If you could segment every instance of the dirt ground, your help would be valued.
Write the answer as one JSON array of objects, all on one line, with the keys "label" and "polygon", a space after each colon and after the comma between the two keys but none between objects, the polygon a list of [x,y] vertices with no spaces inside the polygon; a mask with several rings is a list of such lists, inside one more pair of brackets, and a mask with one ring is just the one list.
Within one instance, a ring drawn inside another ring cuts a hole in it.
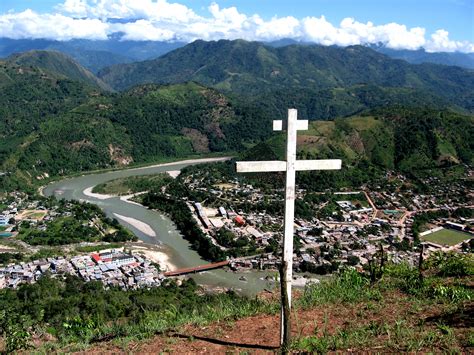
[{"label": "dirt ground", "polygon": [[[220,322],[204,327],[187,326],[176,332],[171,332],[165,335],[158,335],[150,339],[138,342],[132,342],[124,346],[119,346],[113,342],[101,343],[94,346],[82,354],[136,353],[140,354],[163,353],[188,354],[220,354],[239,353],[264,354],[277,352],[279,341],[279,315],[258,315],[235,321]],[[427,327],[436,328],[436,324],[440,321],[443,312],[438,305],[434,304],[423,309],[414,309],[412,304],[401,294],[392,294],[389,298],[384,300],[383,304],[371,303],[357,304],[349,306],[335,305],[316,307],[312,309],[293,312],[292,325],[292,333],[294,337],[328,334],[332,334],[339,330],[374,323],[394,323],[398,320],[402,319],[415,327],[421,321]],[[469,302],[467,306],[467,313],[457,319],[455,314],[451,319],[443,319],[451,324],[457,335],[468,332],[472,332],[474,325],[474,302]],[[341,351],[362,351],[366,352],[385,351],[380,344],[384,343],[386,336],[382,335],[372,343],[380,345],[361,349],[345,349]],[[425,351],[440,351],[440,349],[429,348]]]}]

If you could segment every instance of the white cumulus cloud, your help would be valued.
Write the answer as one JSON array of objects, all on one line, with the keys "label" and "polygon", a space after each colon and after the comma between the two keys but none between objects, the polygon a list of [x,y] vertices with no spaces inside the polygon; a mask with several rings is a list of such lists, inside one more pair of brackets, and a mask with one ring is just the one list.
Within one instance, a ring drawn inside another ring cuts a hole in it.
[{"label": "white cumulus cloud", "polygon": [[55,9],[55,13],[39,14],[30,10],[0,14],[0,36],[14,38],[43,38],[65,40],[76,38],[93,39],[103,39],[115,32],[123,32],[126,40],[191,41],[197,39],[211,40],[240,38],[250,40],[268,41],[285,38],[289,38],[326,45],[337,45],[342,46],[362,44],[381,43],[392,49],[414,49],[424,48],[429,52],[448,51],[474,52],[474,44],[468,41],[453,41],[446,30],[440,29],[429,35],[423,27],[408,28],[405,24],[391,23],[377,25],[372,22],[362,23],[353,18],[345,18],[338,24],[332,24],[323,16],[310,16],[300,19],[291,16],[283,17],[274,17],[266,21],[258,14],[244,14],[235,7],[222,7],[215,1],[208,6],[208,16],[201,16],[185,5],[169,0],[64,0]]},{"label": "white cumulus cloud", "polygon": [[451,41],[449,38],[449,34],[447,30],[440,29],[431,35],[431,39],[427,43],[425,47],[427,51],[432,52],[438,52],[443,51],[452,52],[456,51],[465,52],[474,52],[474,44],[467,41]]},{"label": "white cumulus cloud", "polygon": [[142,19],[134,22],[130,22],[125,24],[118,24],[114,26],[117,30],[124,33],[123,39],[126,40],[143,41],[141,40],[158,41],[170,41],[175,39],[175,32],[169,29],[156,26],[151,22],[147,20]]},{"label": "white cumulus cloud", "polygon": [[8,13],[0,16],[0,32],[1,36],[15,39],[28,38],[40,38],[62,40],[68,40],[72,38],[107,39],[109,24],[96,19],[76,19],[59,14],[39,14],[30,10],[26,10],[20,13]]},{"label": "white cumulus cloud", "polygon": [[58,11],[68,14],[73,17],[82,17],[106,19],[109,18],[132,19],[142,19],[167,20],[185,22],[189,20],[198,18],[194,11],[184,5],[177,3],[171,3],[166,0],[67,0],[56,7]]}]

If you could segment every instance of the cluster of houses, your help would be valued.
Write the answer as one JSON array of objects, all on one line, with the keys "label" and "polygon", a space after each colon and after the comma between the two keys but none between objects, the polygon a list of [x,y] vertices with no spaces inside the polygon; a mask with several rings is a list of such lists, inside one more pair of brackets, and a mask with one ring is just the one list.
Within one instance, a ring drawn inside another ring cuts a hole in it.
[{"label": "cluster of houses", "polygon": [[[387,184],[374,186],[371,189],[370,195],[372,199],[380,209],[397,209],[413,211],[420,211],[439,208],[449,208],[466,206],[472,204],[474,193],[469,186],[458,181],[454,181],[447,184],[442,182],[439,178],[434,176],[421,179],[420,183],[425,187],[426,191],[422,193],[415,191],[411,185],[406,183],[408,178],[400,174],[386,173]],[[391,181],[397,183],[389,186]],[[396,186],[404,183],[404,187]]]},{"label": "cluster of houses", "polygon": [[268,245],[268,240],[274,236],[275,232],[262,232],[254,226],[260,223],[280,223],[280,221],[262,213],[258,214],[245,214],[244,218],[243,213],[239,214],[231,210],[227,210],[221,206],[218,208],[203,207],[201,203],[197,202],[193,203],[196,221],[199,223],[203,231],[207,233],[210,238],[214,241],[213,237],[221,228],[225,228],[229,230],[238,238],[242,238],[253,239],[259,247]]},{"label": "cluster of houses", "polygon": [[[445,200],[447,195],[459,196],[473,194],[463,186],[455,184],[451,186],[434,188],[439,194],[435,196],[419,195],[408,189],[389,192],[377,187],[372,191],[337,192],[333,194],[333,200],[340,210],[322,220],[315,217],[310,220],[295,219],[295,227],[298,240],[298,250],[295,249],[293,264],[296,270],[304,270],[310,264],[316,268],[321,266],[349,264],[358,267],[363,267],[379,252],[381,243],[386,257],[395,262],[404,261],[413,264],[418,260],[418,253],[406,250],[406,243],[413,243],[411,228],[414,214],[428,209],[462,207],[468,205],[468,200],[456,197]],[[205,206],[203,202],[188,201],[188,205],[202,229],[217,246],[219,244],[214,237],[221,228],[225,228],[233,233],[236,239],[245,238],[253,240],[263,253],[269,244],[281,244],[283,220],[281,216],[263,212],[253,212],[213,205]],[[227,201],[226,205],[233,204],[242,206],[243,202],[254,202],[281,199],[281,191],[264,192],[248,184],[240,184],[237,179],[230,184],[214,183],[212,190],[208,187],[209,181],[200,177],[188,181],[190,187],[197,190],[207,191],[222,201]],[[266,252],[254,257],[235,260],[231,265],[235,268],[247,268],[272,269],[278,266],[278,259],[276,255]],[[449,228],[465,230],[465,225],[450,222]],[[303,198],[306,192],[300,189],[296,191],[297,198]],[[352,197],[356,196],[360,199],[365,195],[362,203],[355,203]],[[402,182],[406,180],[403,176],[390,177]],[[320,207],[323,208],[328,202],[322,202]]]},{"label": "cluster of houses", "polygon": [[75,275],[81,278],[85,281],[99,281],[103,283],[105,287],[119,287],[123,289],[134,289],[144,287],[151,287],[160,286],[164,277],[155,266],[145,259],[138,255],[133,255],[114,249],[89,255],[75,256],[70,258],[60,257],[49,258],[16,264],[10,264],[0,269],[0,288],[16,288],[23,283],[34,283],[41,277],[48,274],[52,277],[62,277],[67,274]]},{"label": "cluster of houses", "polygon": [[64,211],[59,212],[57,208],[48,209],[37,200],[32,200],[22,193],[16,192],[9,193],[10,200],[8,203],[7,208],[0,213],[0,226],[3,226],[4,232],[14,232],[18,223],[28,223],[31,225],[38,225],[38,229],[47,229],[43,222],[51,221],[59,217],[67,217],[72,215],[72,212],[68,210],[70,206],[66,205]]}]

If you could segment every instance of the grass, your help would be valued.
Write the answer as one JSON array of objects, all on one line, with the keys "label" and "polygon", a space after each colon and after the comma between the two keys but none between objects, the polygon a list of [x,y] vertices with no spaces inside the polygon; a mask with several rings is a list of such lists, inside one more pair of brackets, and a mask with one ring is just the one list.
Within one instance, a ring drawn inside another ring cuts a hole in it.
[{"label": "grass", "polygon": [[446,245],[455,245],[460,243],[465,240],[472,238],[472,236],[466,233],[461,232],[450,229],[442,229],[442,230],[435,232],[425,236],[421,237],[424,241],[432,242],[437,244]]},{"label": "grass", "polygon": [[105,245],[101,245],[83,246],[77,247],[74,249],[78,252],[88,253],[93,252],[110,249],[116,249],[121,248],[125,245],[121,243],[110,243]]},{"label": "grass", "polygon": [[[470,320],[474,291],[469,287],[473,274],[473,259],[462,255],[452,253],[447,255],[438,255],[426,265],[428,276],[420,280],[418,270],[406,264],[388,266],[381,279],[371,284],[366,277],[354,271],[346,271],[336,277],[306,288],[303,295],[296,301],[296,307],[300,311],[317,309],[324,310],[324,321],[314,319],[315,325],[312,335],[299,335],[292,344],[292,349],[296,352],[324,353],[335,351],[380,351],[384,352],[445,351],[461,352],[473,346],[474,332]],[[445,277],[455,274],[447,273],[450,265],[465,272],[457,274],[462,277]]]},{"label": "grass", "polygon": [[348,303],[373,300],[379,300],[383,297],[378,289],[369,287],[369,280],[365,277],[355,271],[350,271],[343,273],[337,277],[324,280],[319,284],[313,284],[305,288],[303,296],[297,301],[297,307],[308,308],[315,305],[343,303]]},{"label": "grass", "polygon": [[43,218],[47,213],[47,211],[28,210],[24,210],[20,215],[21,218],[24,219],[32,219],[39,220]]},{"label": "grass", "polygon": [[[453,253],[449,254],[437,254],[426,263],[425,277],[420,280],[418,270],[406,264],[387,265],[381,278],[372,283],[368,276],[349,269],[333,277],[307,287],[302,294],[295,298],[294,304],[297,332],[292,348],[295,352],[308,352],[323,353],[334,351],[429,352],[451,351],[467,353],[474,344],[474,338],[469,320],[462,324],[453,320],[469,317],[473,307],[474,290],[468,286],[472,282],[473,270],[473,258]],[[215,330],[215,337],[222,337],[220,322],[231,322],[258,314],[270,314],[273,318],[279,309],[279,302],[274,300],[267,301],[236,297],[230,294],[223,294],[197,302],[193,308],[183,311],[171,303],[164,308],[146,310],[132,321],[121,319],[89,328],[80,323],[76,333],[74,323],[69,333],[62,336],[58,342],[45,344],[43,350],[65,352],[87,349],[87,344],[105,339],[113,339],[124,346],[130,341],[134,342],[160,334],[166,335],[171,331],[179,331],[186,327],[192,326],[199,329],[208,325]],[[196,293],[190,293],[190,299],[197,297]],[[461,274],[455,270],[464,270]],[[308,321],[313,325],[309,329]]]},{"label": "grass", "polygon": [[374,128],[378,125],[379,125],[383,124],[372,116],[366,116],[362,117],[358,116],[356,116],[354,117],[349,118],[349,124],[354,128],[359,131],[364,130],[368,130]]},{"label": "grass", "polygon": [[154,335],[176,330],[185,325],[190,325],[201,327],[217,322],[227,320],[235,320],[255,315],[261,313],[275,314],[279,309],[275,303],[258,300],[251,300],[227,294],[223,294],[216,297],[206,305],[199,306],[195,308],[190,312],[183,312],[177,307],[171,304],[165,309],[158,311],[148,311],[136,322],[129,322],[119,321],[101,326],[95,329],[82,329],[80,334],[71,333],[70,337],[62,337],[59,343],[48,343],[43,346],[45,350],[51,351],[60,349],[64,350],[66,345],[68,351],[73,351],[87,348],[87,344],[105,339],[115,339],[115,341],[125,343],[149,338]]},{"label": "grass", "polygon": [[121,196],[150,190],[151,189],[157,189],[173,180],[165,173],[160,173],[158,174],[153,174],[141,176],[133,176],[115,179],[95,186],[92,191],[95,193],[117,195]]},{"label": "grass", "polygon": [[322,336],[311,336],[298,339],[293,345],[293,348],[298,351],[325,353],[330,351],[355,349],[363,349],[367,351],[381,350],[395,352],[407,352],[420,351],[433,348],[440,349],[447,351],[459,350],[452,329],[448,326],[440,324],[434,329],[427,329],[421,326],[414,327],[403,319],[399,319],[394,322],[371,322],[365,325],[344,327],[331,334],[323,329]]}]

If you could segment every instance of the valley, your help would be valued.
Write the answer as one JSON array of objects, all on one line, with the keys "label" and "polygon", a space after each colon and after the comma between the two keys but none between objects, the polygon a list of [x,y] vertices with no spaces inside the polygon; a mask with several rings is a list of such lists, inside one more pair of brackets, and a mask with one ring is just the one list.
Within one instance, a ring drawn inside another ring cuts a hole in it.
[{"label": "valley", "polygon": [[[472,348],[472,339],[457,325],[448,326],[442,321],[415,326],[415,318],[425,313],[443,319],[451,312],[462,317],[471,312],[472,292],[474,121],[474,75],[471,69],[427,63],[413,64],[384,55],[366,46],[336,47],[291,43],[279,45],[235,39],[171,45],[165,51],[149,43],[151,53],[162,56],[135,63],[126,53],[105,59],[100,44],[81,54],[77,42],[67,43],[69,55],[54,50],[63,45],[45,42],[43,49],[15,54],[0,60],[0,297],[0,303],[13,317],[8,320],[0,310],[0,350],[28,348],[34,337],[54,337],[53,341],[35,339],[46,350],[63,351],[69,342],[74,350],[108,340],[140,339],[184,330],[202,338],[210,335],[200,327],[209,325],[215,337],[215,323],[236,321],[236,334],[251,316],[271,324],[277,310],[279,272],[283,238],[284,174],[236,174],[235,161],[285,160],[285,134],[271,132],[271,120],[285,118],[288,107],[298,108],[299,119],[310,119],[308,130],[297,134],[297,160],[342,159],[342,170],[297,173],[293,263],[296,289],[295,314],[302,314],[305,324],[292,345],[295,351],[376,350],[382,341],[386,351],[465,350]],[[331,319],[337,319],[338,326],[328,330],[322,322],[310,325],[307,318],[323,312],[319,305],[328,305]],[[199,267],[217,262],[221,268],[175,277],[169,271]],[[334,311],[342,305],[360,320],[343,325]],[[396,317],[378,321],[385,315],[378,303],[396,308]],[[65,302],[64,310],[53,305],[58,299]],[[361,312],[359,303],[373,309]],[[369,312],[370,323],[360,321]],[[163,337],[153,339],[162,346]]]}]

